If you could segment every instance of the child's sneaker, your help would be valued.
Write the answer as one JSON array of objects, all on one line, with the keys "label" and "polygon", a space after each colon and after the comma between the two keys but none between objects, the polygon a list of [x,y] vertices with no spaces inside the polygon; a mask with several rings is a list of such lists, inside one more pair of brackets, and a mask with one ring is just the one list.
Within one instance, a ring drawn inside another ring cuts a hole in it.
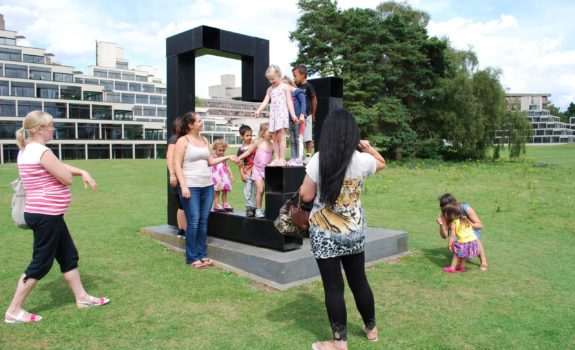
[{"label": "child's sneaker", "polygon": [[259,208],[256,208],[255,211],[255,217],[258,218],[264,218],[265,216],[264,212]]},{"label": "child's sneaker", "polygon": [[254,217],[255,215],[255,209],[250,207],[247,207],[246,210],[246,217]]}]

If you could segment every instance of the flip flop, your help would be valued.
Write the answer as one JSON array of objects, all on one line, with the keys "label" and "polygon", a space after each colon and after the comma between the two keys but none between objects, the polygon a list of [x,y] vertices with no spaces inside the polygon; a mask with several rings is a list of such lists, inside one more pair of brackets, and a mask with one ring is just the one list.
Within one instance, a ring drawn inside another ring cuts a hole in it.
[{"label": "flip flop", "polygon": [[197,260],[190,264],[189,265],[193,268],[198,269],[202,269],[208,266],[203,262],[199,260]]},{"label": "flip flop", "polygon": [[[371,342],[375,342],[378,341],[378,333],[376,328],[369,330],[364,324],[363,327],[363,331],[366,336],[367,340]],[[371,332],[371,337],[370,335]]]},{"label": "flip flop", "polygon": [[96,298],[96,297],[89,296],[89,300],[81,302],[76,302],[77,307],[80,309],[88,308],[97,306],[101,306],[109,303],[110,301],[111,300],[105,297]]},{"label": "flip flop", "polygon": [[204,258],[200,260],[201,262],[207,266],[213,266],[214,264],[212,260],[208,258]]},{"label": "flip flop", "polygon": [[42,317],[38,315],[32,314],[30,315],[30,319],[28,320],[23,320],[23,315],[24,317],[25,310],[22,309],[17,315],[12,314],[7,312],[5,316],[11,317],[9,318],[11,319],[5,318],[5,323],[9,324],[28,323],[34,323],[39,321],[42,320]]}]

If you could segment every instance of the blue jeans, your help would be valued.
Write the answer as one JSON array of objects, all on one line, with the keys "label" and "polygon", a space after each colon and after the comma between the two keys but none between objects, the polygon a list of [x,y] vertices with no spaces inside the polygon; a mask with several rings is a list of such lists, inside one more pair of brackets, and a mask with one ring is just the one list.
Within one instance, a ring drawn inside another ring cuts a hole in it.
[{"label": "blue jeans", "polygon": [[190,199],[185,199],[180,195],[186,217],[187,223],[185,236],[186,256],[186,263],[189,264],[202,259],[207,258],[206,240],[207,238],[208,220],[214,195],[214,185],[204,187],[188,187],[191,195]]},{"label": "blue jeans", "polygon": [[298,144],[300,136],[299,131],[299,124],[294,123],[290,118],[289,123],[290,147],[291,149],[291,159],[296,159],[300,157],[298,150]]}]

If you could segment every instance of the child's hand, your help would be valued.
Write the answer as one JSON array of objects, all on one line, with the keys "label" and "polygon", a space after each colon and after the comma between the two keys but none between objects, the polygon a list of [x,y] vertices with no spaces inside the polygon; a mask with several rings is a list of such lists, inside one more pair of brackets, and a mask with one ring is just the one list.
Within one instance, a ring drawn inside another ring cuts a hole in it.
[{"label": "child's hand", "polygon": [[299,122],[305,124],[305,116],[304,114],[300,114]]},{"label": "child's hand", "polygon": [[257,110],[255,112],[254,110],[253,116],[257,118],[259,117],[260,112],[261,111]]},{"label": "child's hand", "polygon": [[229,176],[231,181],[235,180],[234,179],[234,177],[232,173],[230,171],[230,176]]},{"label": "child's hand", "polygon": [[445,220],[443,216],[441,215],[439,215],[436,220],[437,220],[437,222],[440,226],[445,225]]},{"label": "child's hand", "polygon": [[292,120],[296,125],[298,123],[298,119],[294,116],[292,116]]},{"label": "child's hand", "polygon": [[237,163],[239,162],[239,158],[237,156],[231,155],[233,156],[229,156],[229,158],[232,162]]},{"label": "child's hand", "polygon": [[243,182],[247,182],[247,175],[242,172],[241,175],[242,180]]},{"label": "child's hand", "polygon": [[454,241],[450,241],[448,245],[449,250],[452,252],[454,251],[453,244],[454,246]]}]

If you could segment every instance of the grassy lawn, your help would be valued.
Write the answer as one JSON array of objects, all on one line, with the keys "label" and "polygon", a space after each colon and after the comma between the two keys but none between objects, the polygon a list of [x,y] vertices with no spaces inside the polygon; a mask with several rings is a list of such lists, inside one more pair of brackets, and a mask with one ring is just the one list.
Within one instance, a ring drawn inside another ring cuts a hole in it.
[{"label": "grassy lawn", "polygon": [[[349,345],[353,349],[575,349],[575,260],[571,244],[575,244],[575,146],[529,147],[525,159],[517,161],[450,163],[417,160],[388,164],[388,168],[367,182],[363,199],[369,225],[408,230],[411,254],[391,263],[380,264],[369,269],[368,276],[375,294],[380,336],[379,343],[368,343],[362,335],[360,318],[347,289]],[[124,349],[310,349],[313,341],[329,338],[330,332],[323,302],[323,291],[320,281],[279,293],[222,269],[194,270],[185,265],[182,256],[137,233],[143,227],[166,223],[166,169],[163,160],[94,160],[69,162],[74,165],[88,169],[98,182],[98,192],[83,191],[78,180],[73,186],[74,202],[66,218],[80,253],[80,269],[86,289],[95,295],[106,295],[113,300],[109,306],[77,311],[72,295],[62,280],[57,264],[30,295],[25,308],[46,317],[37,325],[0,325],[0,349]],[[446,241],[440,239],[434,218],[438,215],[438,195],[448,191],[473,206],[485,225],[482,236],[491,269],[487,272],[479,271],[476,258],[464,274],[444,274],[441,269],[451,260]],[[11,192],[9,184],[17,175],[15,164],[0,165],[0,267],[0,309],[4,312],[12,297],[17,279],[30,261],[32,233],[14,228],[9,216]],[[235,208],[244,209],[237,169],[231,203]]]}]

